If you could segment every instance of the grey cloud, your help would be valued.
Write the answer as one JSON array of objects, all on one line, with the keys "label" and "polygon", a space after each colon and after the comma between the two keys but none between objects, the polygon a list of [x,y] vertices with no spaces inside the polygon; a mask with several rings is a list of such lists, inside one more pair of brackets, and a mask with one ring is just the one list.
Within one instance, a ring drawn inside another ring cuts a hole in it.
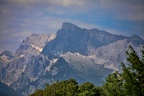
[{"label": "grey cloud", "polygon": [[144,0],[4,0],[0,1],[4,4],[4,3],[9,4],[14,4],[23,6],[36,7],[34,8],[44,7],[48,9],[48,11],[53,13],[60,14],[65,14],[74,13],[72,14],[78,13],[82,13],[87,12],[91,10],[96,10],[94,11],[98,13],[97,14],[105,13],[112,14],[113,18],[113,19],[126,20],[144,20],[144,9],[143,4],[144,6]]},{"label": "grey cloud", "polygon": [[68,6],[82,5],[86,0],[3,0],[0,2],[4,4],[5,3],[9,4],[7,3],[20,4],[25,4],[29,5],[34,4],[41,4],[54,5]]},{"label": "grey cloud", "polygon": [[89,7],[93,5],[93,6],[108,7],[113,7],[113,6],[115,7],[120,5],[121,7],[125,7],[126,4],[127,6],[130,5],[141,6],[139,5],[143,6],[144,2],[143,0],[1,0],[0,3],[2,4],[6,3],[6,4],[10,3],[17,4],[29,4],[27,5],[31,4],[35,5],[36,4],[44,4],[51,5],[55,6],[53,5],[68,6],[74,6],[72,7],[77,6],[84,6],[88,8]]},{"label": "grey cloud", "polygon": [[115,17],[120,19],[123,20],[121,19],[128,20],[144,20],[144,9],[143,4],[144,6],[144,1],[142,0],[101,0],[100,4],[101,8],[107,11],[110,10],[110,13],[111,11],[114,15],[115,13]]}]

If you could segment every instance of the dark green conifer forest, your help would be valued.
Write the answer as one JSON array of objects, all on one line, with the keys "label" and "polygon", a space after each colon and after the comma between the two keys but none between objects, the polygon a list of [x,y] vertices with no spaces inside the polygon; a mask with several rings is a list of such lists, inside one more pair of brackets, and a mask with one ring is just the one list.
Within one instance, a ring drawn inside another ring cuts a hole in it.
[{"label": "dark green conifer forest", "polygon": [[141,52],[141,56],[140,57],[130,45],[128,49],[126,52],[128,64],[124,64],[124,63],[121,64],[122,70],[121,72],[115,71],[117,72],[114,72],[108,76],[102,86],[98,87],[99,86],[96,86],[90,82],[86,82],[80,85],[79,86],[75,79],[64,80],[59,82],[60,81],[50,84],[46,84],[45,88],[36,90],[34,93],[30,94],[30,96],[144,96],[144,47]]}]

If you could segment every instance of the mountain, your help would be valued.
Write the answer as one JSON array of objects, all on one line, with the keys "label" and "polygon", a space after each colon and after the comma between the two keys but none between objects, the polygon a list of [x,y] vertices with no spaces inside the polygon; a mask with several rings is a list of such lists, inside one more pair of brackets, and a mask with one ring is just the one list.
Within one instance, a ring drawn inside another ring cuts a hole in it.
[{"label": "mountain", "polygon": [[[1,74],[0,74],[2,82],[4,82],[8,85],[12,87],[13,87],[13,89],[17,90],[18,93],[25,87],[30,84],[31,81],[32,83],[32,79],[38,78],[41,77],[38,74],[43,73],[41,72],[45,71],[40,69],[44,67],[44,62],[46,62],[46,64],[45,66],[49,65],[48,64],[47,58],[40,56],[39,56],[42,49],[46,42],[48,42],[53,39],[55,38],[55,34],[44,35],[36,34],[32,34],[24,40],[22,42],[20,46],[16,51],[15,56],[12,61],[5,66],[1,71]],[[36,64],[35,64],[37,60],[35,59],[40,59],[39,63],[38,61],[37,63],[37,67]],[[43,60],[41,61],[41,58],[45,60]],[[40,63],[41,67],[39,65]],[[38,75],[39,76],[35,76],[37,75]],[[28,91],[27,93],[29,93]],[[37,70],[38,69],[40,70]]]},{"label": "mountain", "polygon": [[52,57],[50,56],[58,56],[62,53],[63,54],[67,52],[73,52],[71,53],[77,52],[84,55],[89,55],[89,51],[92,50],[93,50],[101,46],[104,46],[110,43],[115,42],[122,39],[126,38],[126,37],[119,35],[114,35],[107,32],[95,29],[88,30],[86,29],[82,29],[79,27],[70,23],[63,23],[62,27],[57,33],[57,37],[52,41],[46,44],[42,52],[42,54]]},{"label": "mountain", "polygon": [[16,55],[22,57],[25,55],[29,54],[30,55],[34,55],[35,56],[40,54],[43,49],[43,48],[47,42],[48,42],[54,39],[56,36],[55,34],[51,34],[47,35],[45,34],[39,35],[41,34],[35,34],[33,33],[32,35],[28,37],[24,40],[22,42],[20,46],[16,51]]},{"label": "mountain", "polygon": [[3,96],[18,96],[18,94],[11,88],[5,84],[1,82],[0,83],[0,95]]},{"label": "mountain", "polygon": [[122,36],[122,35],[111,34],[105,31],[100,30],[96,29],[83,29],[73,24],[65,22],[62,26],[62,28],[58,30],[56,34],[43,35],[37,34],[33,34],[23,40],[20,46],[16,51],[11,61],[4,66],[1,70],[0,77],[1,81],[13,88],[18,93],[22,95],[22,96],[26,96],[33,92],[37,89],[44,88],[45,83],[50,83],[54,82],[58,80],[65,80],[70,78],[74,78],[80,83],[88,81],[92,82],[96,85],[101,85],[107,75],[115,70],[120,70],[120,62],[126,62],[126,58],[125,51],[128,47],[130,43],[138,53],[144,45],[144,40],[140,38],[140,37],[136,35],[132,35],[131,37]]}]

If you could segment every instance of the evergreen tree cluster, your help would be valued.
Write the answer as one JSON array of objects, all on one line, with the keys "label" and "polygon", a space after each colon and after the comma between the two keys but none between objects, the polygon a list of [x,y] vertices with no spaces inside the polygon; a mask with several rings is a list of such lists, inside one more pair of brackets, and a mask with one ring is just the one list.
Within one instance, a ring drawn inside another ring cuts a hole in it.
[{"label": "evergreen tree cluster", "polygon": [[106,82],[104,83],[102,87],[103,87],[103,91],[106,96],[144,96],[144,47],[143,50],[140,52],[142,53],[141,57],[138,56],[134,49],[130,46],[129,46],[128,50],[126,52],[127,56],[127,60],[129,64],[126,66],[123,62],[122,65],[122,72],[115,72],[111,74],[106,78]]},{"label": "evergreen tree cluster", "polygon": [[45,90],[39,89],[37,90],[32,94],[29,96],[102,96],[100,95],[102,90],[100,89],[102,88],[97,87],[93,84],[89,82],[84,83],[80,85],[79,86],[75,79],[70,79],[68,80],[64,80],[60,82],[56,82],[52,84],[51,85],[47,84],[46,85],[44,89]]},{"label": "evergreen tree cluster", "polygon": [[106,80],[101,87],[97,87],[93,84],[89,82],[84,83],[80,85],[79,86],[75,79],[63,80],[65,81],[58,82],[51,84],[52,85],[47,84],[44,90],[38,89],[40,90],[37,90],[32,94],[29,96],[144,96],[144,48],[143,48],[141,57],[138,56],[134,49],[130,46],[129,45],[129,49],[126,52],[127,56],[127,60],[129,64],[128,63],[126,67],[126,64],[122,63],[122,71],[120,72],[117,71],[109,75],[106,79]]}]

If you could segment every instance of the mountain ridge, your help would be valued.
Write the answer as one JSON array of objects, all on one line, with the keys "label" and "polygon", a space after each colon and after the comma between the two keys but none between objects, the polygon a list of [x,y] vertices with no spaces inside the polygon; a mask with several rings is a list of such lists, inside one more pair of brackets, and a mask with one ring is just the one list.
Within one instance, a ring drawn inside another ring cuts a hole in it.
[{"label": "mountain ridge", "polygon": [[144,40],[138,36],[134,35],[130,37],[119,35],[108,33],[108,32],[96,29],[83,29],[73,24],[65,22],[62,26],[57,32],[56,34],[43,35],[37,34],[33,34],[29,36],[23,40],[20,46],[17,50],[12,61],[6,64],[6,65],[0,72],[1,81],[12,87],[14,89],[20,94],[26,96],[35,91],[36,89],[43,88],[45,83],[50,83],[54,81],[66,79],[73,77],[80,83],[87,81],[92,82],[97,85],[101,85],[103,80],[107,75],[115,70],[119,70],[119,64],[122,62],[126,62],[125,57],[126,57],[125,52],[130,43],[134,48],[138,52],[144,44]]},{"label": "mountain ridge", "polygon": [[[62,28],[59,30],[58,30],[56,38],[49,43],[47,43],[43,49],[42,54],[47,55],[59,55],[59,53],[65,53],[69,51],[72,52],[79,52],[84,55],[88,55],[88,47],[96,49],[97,48],[101,46],[107,45],[107,44],[118,41],[118,40],[125,39],[126,37],[121,35],[117,35],[111,34],[107,32],[93,29],[87,30],[89,29],[82,29],[79,27],[73,24],[69,23],[63,23]],[[77,50],[76,48],[77,46]],[[82,46],[79,46],[80,45]]]}]

